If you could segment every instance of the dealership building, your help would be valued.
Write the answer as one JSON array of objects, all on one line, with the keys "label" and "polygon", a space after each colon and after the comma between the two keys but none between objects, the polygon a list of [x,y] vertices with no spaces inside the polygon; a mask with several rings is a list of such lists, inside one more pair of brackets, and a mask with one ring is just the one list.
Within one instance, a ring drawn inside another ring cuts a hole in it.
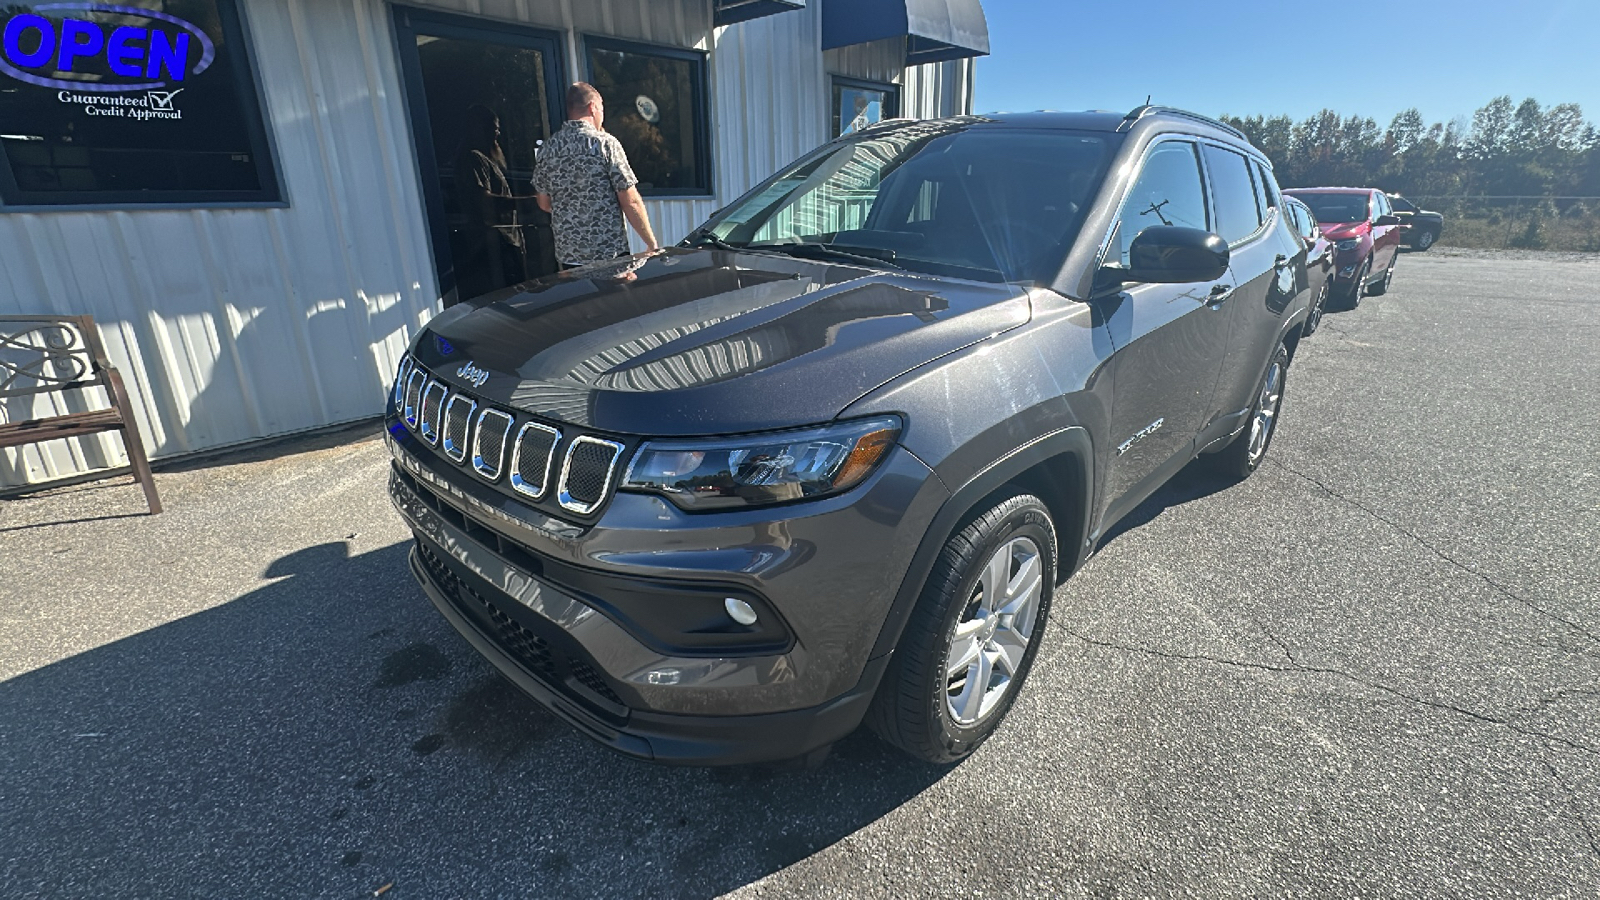
[{"label": "dealership building", "polygon": [[[561,126],[564,86],[577,79],[594,83],[605,98],[607,130],[624,143],[660,239],[670,244],[782,166],[836,135],[894,115],[923,118],[972,112],[973,59],[989,51],[980,0],[308,0],[55,0],[0,4],[0,315],[94,315],[112,363],[124,376],[149,453],[167,458],[379,415],[387,384],[410,339],[443,305],[553,270],[549,220],[531,199],[531,170],[540,142]],[[0,486],[27,484],[125,463],[115,437],[65,440],[0,452]],[[45,395],[0,400],[0,421],[67,412],[66,399]],[[484,158],[503,175],[509,197],[481,185]]]}]

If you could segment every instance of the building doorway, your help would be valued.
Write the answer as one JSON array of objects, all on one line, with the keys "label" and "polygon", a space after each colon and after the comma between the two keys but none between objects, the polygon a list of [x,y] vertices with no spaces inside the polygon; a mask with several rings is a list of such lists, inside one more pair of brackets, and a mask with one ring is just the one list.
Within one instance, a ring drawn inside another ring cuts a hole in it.
[{"label": "building doorway", "polygon": [[549,216],[536,207],[531,183],[535,152],[559,123],[566,67],[557,33],[498,22],[396,6],[395,13],[400,59],[422,178],[438,283],[446,306],[557,271]]}]

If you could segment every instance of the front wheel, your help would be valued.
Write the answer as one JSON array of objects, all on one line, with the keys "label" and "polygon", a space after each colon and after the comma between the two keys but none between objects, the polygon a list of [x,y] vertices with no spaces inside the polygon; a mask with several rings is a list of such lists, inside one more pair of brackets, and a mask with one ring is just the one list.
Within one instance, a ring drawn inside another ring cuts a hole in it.
[{"label": "front wheel", "polygon": [[1370,256],[1362,265],[1353,280],[1346,297],[1346,305],[1348,309],[1354,309],[1358,307],[1366,290],[1366,282],[1370,274],[1371,262]]},{"label": "front wheel", "polygon": [[1437,239],[1436,233],[1430,230],[1420,232],[1415,241],[1415,248],[1421,251],[1425,251],[1432,247]]},{"label": "front wheel", "polygon": [[1392,259],[1382,279],[1368,291],[1371,296],[1378,296],[1386,294],[1392,282],[1394,273],[1394,269],[1398,259],[1398,253],[1396,257]]},{"label": "front wheel", "polygon": [[1265,456],[1275,433],[1286,385],[1289,356],[1287,348],[1280,343],[1264,371],[1246,426],[1225,449],[1215,454],[1215,466],[1219,473],[1240,480],[1247,478],[1259,467]]},{"label": "front wheel", "polygon": [[995,730],[1014,701],[1030,669],[1046,625],[1056,569],[1055,529],[1047,508],[1037,497],[1018,493],[986,511],[945,543],[867,715],[870,727],[887,742],[913,756],[931,763],[953,763],[970,754]]}]

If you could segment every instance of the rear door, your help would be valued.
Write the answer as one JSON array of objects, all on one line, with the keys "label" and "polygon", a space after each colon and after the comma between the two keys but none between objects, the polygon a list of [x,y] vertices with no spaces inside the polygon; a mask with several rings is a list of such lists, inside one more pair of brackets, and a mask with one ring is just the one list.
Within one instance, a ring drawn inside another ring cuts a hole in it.
[{"label": "rear door", "polygon": [[[1118,519],[1192,457],[1195,437],[1213,407],[1213,394],[1228,338],[1227,316],[1209,302],[1214,292],[1226,291],[1232,284],[1226,280],[1187,284],[1127,284],[1119,292],[1093,300],[1106,323],[1116,349],[1111,362],[1113,397],[1106,483],[1107,521]],[[1154,225],[1175,225],[1212,231],[1196,144],[1188,140],[1164,139],[1147,147],[1110,237],[1105,263],[1128,266],[1128,249],[1139,232]]]},{"label": "rear door", "polygon": [[1279,323],[1296,298],[1309,289],[1305,282],[1305,251],[1279,212],[1282,201],[1275,184],[1257,163],[1233,149],[1208,143],[1202,148],[1218,234],[1230,243],[1230,276],[1236,288],[1224,305],[1229,325],[1229,339],[1217,386],[1213,414],[1201,430],[1201,448],[1241,426],[1259,377],[1273,348]]}]

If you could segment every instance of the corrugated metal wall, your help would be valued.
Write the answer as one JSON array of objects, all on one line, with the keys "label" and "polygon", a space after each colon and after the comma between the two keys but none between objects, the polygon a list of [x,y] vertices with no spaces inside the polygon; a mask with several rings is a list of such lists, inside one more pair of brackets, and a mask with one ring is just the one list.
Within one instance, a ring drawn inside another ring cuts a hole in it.
[{"label": "corrugated metal wall", "polygon": [[[384,386],[410,336],[436,309],[437,298],[422,200],[388,5],[380,0],[242,0],[288,209],[0,213],[0,313],[92,314],[129,386],[151,455],[165,457],[358,419],[380,413]],[[924,117],[968,111],[972,68],[967,61],[902,70],[903,44],[893,40],[820,53],[821,5],[720,29],[711,27],[711,0],[435,0],[413,4],[532,24],[565,32],[572,77],[579,75],[579,35],[597,34],[710,51],[716,197],[647,203],[661,239],[675,242],[719,207],[830,136],[831,74],[902,83],[902,114]],[[0,484],[27,483],[124,462],[115,437],[49,444],[0,454]],[[10,421],[64,409],[59,399],[5,404]]]}]

